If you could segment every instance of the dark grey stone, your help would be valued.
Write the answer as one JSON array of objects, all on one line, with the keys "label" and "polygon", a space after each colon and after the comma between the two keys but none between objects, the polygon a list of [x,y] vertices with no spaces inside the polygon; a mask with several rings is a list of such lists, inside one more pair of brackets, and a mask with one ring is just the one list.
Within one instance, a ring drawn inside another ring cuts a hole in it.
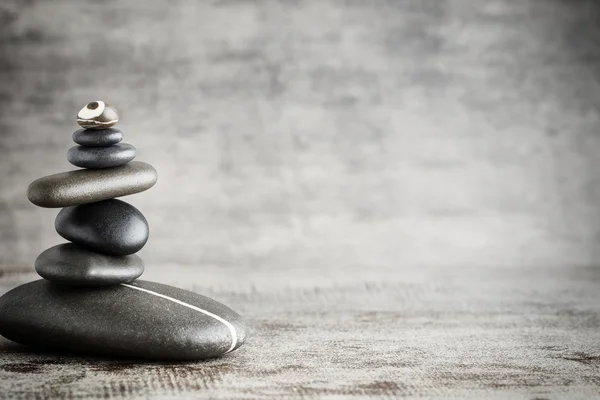
[{"label": "dark grey stone", "polygon": [[90,251],[71,243],[66,243],[49,248],[40,254],[35,261],[35,268],[39,275],[48,280],[66,285],[79,286],[100,286],[131,282],[141,276],[144,270],[144,265],[142,259],[136,255],[118,256],[105,255]]},{"label": "dark grey stone", "polygon": [[29,185],[27,196],[32,203],[41,207],[55,208],[95,202],[142,192],[150,188],[157,182],[157,172],[151,165],[141,162],[134,161],[124,165],[112,168],[93,170],[77,170],[51,175],[38,179]]},{"label": "dark grey stone", "polygon": [[237,313],[217,301],[188,291],[157,283],[141,281],[113,286],[89,288],[61,286],[45,280],[38,280],[19,286],[0,297],[0,335],[16,342],[41,348],[57,349],[122,357],[161,360],[195,360],[219,356],[237,348],[243,344],[247,336],[245,324]]},{"label": "dark grey stone", "polygon": [[112,199],[99,202],[63,208],[56,217],[55,224],[56,231],[65,239],[91,250],[104,254],[120,256],[134,253],[140,250],[148,240],[149,232],[148,224],[142,213],[133,206],[120,200]]},{"label": "dark grey stone", "polygon": [[67,156],[68,161],[72,164],[79,167],[93,169],[97,169],[108,168],[123,165],[133,160],[136,155],[136,150],[134,146],[126,143],[122,143],[106,147],[93,147],[75,146],[69,149]]},{"label": "dark grey stone", "polygon": [[95,147],[101,147],[110,146],[119,143],[123,138],[123,134],[120,130],[113,128],[109,128],[105,129],[80,129],[74,132],[72,136],[74,142],[82,146]]}]

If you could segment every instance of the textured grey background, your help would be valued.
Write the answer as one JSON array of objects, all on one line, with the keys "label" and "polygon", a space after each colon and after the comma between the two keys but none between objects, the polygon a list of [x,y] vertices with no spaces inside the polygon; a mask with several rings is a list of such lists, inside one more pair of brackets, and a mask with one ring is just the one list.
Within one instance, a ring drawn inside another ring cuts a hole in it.
[{"label": "textured grey background", "polygon": [[70,169],[66,156],[77,110],[89,100],[103,99],[120,108],[126,141],[138,147],[138,159],[155,165],[160,183],[146,193],[125,198],[145,213],[151,225],[151,239],[141,254],[147,264],[147,278],[184,287],[218,298],[247,317],[256,335],[239,352],[209,363],[162,366],[36,354],[0,342],[0,389],[19,397],[163,397],[168,394],[236,398],[410,396],[491,398],[591,398],[600,392],[600,173],[600,3],[590,0],[242,1],[3,1],[0,5],[0,243],[0,293],[35,277],[30,271],[37,253],[61,241],[52,227],[57,210],[39,210],[24,198],[28,183],[41,176]]},{"label": "textured grey background", "polygon": [[87,100],[104,99],[120,108],[125,139],[139,148],[139,159],[153,164],[160,174],[158,185],[148,193],[127,198],[149,217],[151,239],[142,253],[148,264],[213,264],[301,268],[308,263],[327,267],[333,264],[376,268],[383,265],[453,265],[594,264],[600,255],[600,175],[597,171],[600,148],[600,48],[599,7],[594,1],[473,1],[465,0],[397,1],[175,1],[80,1],[2,1],[0,41],[0,134],[0,265],[30,267],[39,252],[60,241],[52,228],[56,210],[38,210],[24,198],[27,184],[42,175],[71,169],[66,159],[76,112]]}]

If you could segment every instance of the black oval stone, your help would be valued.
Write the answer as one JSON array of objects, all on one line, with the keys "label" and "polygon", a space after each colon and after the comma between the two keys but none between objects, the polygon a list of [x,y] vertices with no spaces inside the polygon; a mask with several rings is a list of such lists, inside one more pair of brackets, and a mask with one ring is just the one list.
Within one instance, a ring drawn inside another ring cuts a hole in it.
[{"label": "black oval stone", "polygon": [[123,138],[123,134],[120,130],[113,128],[109,128],[105,129],[80,129],[74,132],[72,136],[74,142],[82,146],[95,147],[104,147],[113,145],[121,142]]},{"label": "black oval stone", "polygon": [[120,256],[132,254],[140,250],[148,240],[149,232],[148,224],[142,213],[130,204],[115,199],[63,208],[56,217],[55,224],[56,231],[64,238],[87,249],[104,254]]},{"label": "black oval stone", "polygon": [[131,358],[140,358],[156,360],[196,360],[218,356],[234,350],[243,344],[247,336],[245,324],[240,316],[229,308],[213,299],[167,285],[139,280],[132,283],[104,287],[84,288],[63,286],[44,280],[39,280],[19,286],[0,297],[0,335],[18,343],[38,347]]},{"label": "black oval stone", "polygon": [[69,149],[67,156],[68,161],[72,164],[79,167],[93,169],[109,168],[125,164],[133,160],[136,155],[136,150],[134,146],[126,143],[122,143],[106,147],[93,147],[75,146]]},{"label": "black oval stone", "polygon": [[35,261],[35,268],[39,275],[48,280],[66,285],[79,286],[100,286],[131,282],[141,276],[144,270],[144,265],[142,259],[136,255],[120,256],[113,256],[96,253],[71,243],[66,243],[49,248],[40,254]]}]

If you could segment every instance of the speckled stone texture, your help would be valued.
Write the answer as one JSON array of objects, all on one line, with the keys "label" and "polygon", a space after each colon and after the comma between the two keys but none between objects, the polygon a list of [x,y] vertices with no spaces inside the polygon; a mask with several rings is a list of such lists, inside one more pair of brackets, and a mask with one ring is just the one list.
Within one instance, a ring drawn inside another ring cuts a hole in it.
[{"label": "speckled stone texture", "polygon": [[134,161],[124,165],[112,168],[92,170],[75,170],[51,175],[40,178],[31,183],[27,190],[27,197],[35,205],[48,208],[57,208],[102,201],[116,197],[126,196],[148,190],[157,182],[157,172],[151,165],[141,162]]}]

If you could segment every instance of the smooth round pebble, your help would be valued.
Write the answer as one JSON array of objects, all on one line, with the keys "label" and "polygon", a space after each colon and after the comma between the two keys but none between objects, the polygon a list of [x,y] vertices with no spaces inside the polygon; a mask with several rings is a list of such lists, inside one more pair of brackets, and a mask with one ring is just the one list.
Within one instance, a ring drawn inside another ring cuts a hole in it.
[{"label": "smooth round pebble", "polygon": [[70,286],[101,286],[132,282],[144,273],[144,265],[142,260],[138,255],[118,256],[113,256],[96,253],[71,243],[66,243],[49,248],[40,254],[35,261],[35,269],[41,277],[51,281]]},{"label": "smooth round pebble", "polygon": [[126,143],[122,143],[106,147],[93,147],[75,146],[69,149],[67,156],[68,161],[72,164],[79,167],[91,169],[98,169],[114,167],[125,164],[133,160],[136,155],[136,147]]},{"label": "smooth round pebble", "polygon": [[63,208],[56,217],[55,224],[56,231],[65,239],[93,251],[105,254],[119,256],[132,254],[140,250],[147,242],[149,235],[148,223],[142,213],[133,206],[120,200],[112,199],[99,202]]},{"label": "smooth round pebble", "polygon": [[41,207],[54,208],[63,207],[95,202],[142,192],[154,186],[157,180],[157,172],[152,166],[143,162],[133,161],[124,165],[112,168],[94,170],[84,169],[55,174],[40,178],[30,184],[27,193],[28,199],[34,204]]},{"label": "smooth round pebble", "polygon": [[246,325],[238,314],[226,306],[210,298],[188,291],[162,284],[139,280],[132,283],[98,288],[83,288],[63,286],[44,280],[38,280],[19,286],[0,297],[0,335],[15,342],[36,347],[88,353],[132,359],[167,360],[177,361],[198,360],[219,356],[237,349],[245,342],[247,335]]},{"label": "smooth round pebble", "polygon": [[73,141],[79,145],[91,147],[101,147],[110,146],[121,142],[123,138],[123,134],[120,130],[113,128],[109,128],[105,129],[80,129],[74,132],[72,136]]},{"label": "smooth round pebble", "polygon": [[77,122],[81,127],[89,129],[105,129],[113,126],[119,121],[118,113],[114,107],[102,101],[94,101],[89,103],[81,109],[77,115]]}]

